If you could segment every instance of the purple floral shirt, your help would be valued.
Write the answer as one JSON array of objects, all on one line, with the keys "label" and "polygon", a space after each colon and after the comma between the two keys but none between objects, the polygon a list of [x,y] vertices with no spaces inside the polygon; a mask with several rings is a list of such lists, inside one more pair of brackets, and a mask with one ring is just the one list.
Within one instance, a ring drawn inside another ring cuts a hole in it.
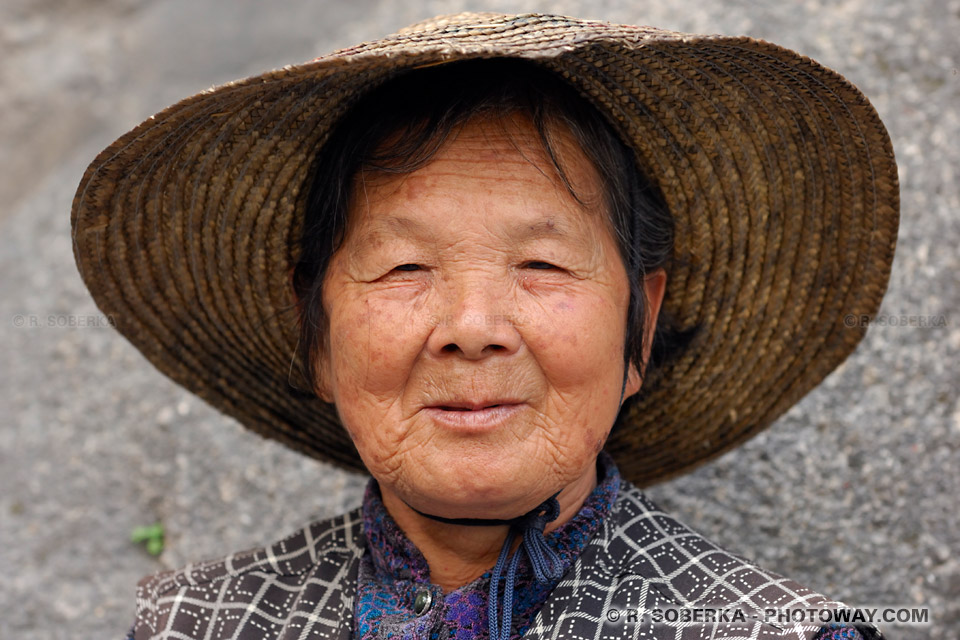
[{"label": "purple floral shirt", "polygon": [[[374,638],[463,640],[488,638],[487,602],[491,571],[486,572],[474,581],[446,594],[437,586],[430,583],[430,573],[425,558],[400,529],[383,504],[377,483],[371,478],[363,500],[364,531],[368,550],[360,564],[355,612],[354,638],[365,640]],[[604,452],[598,458],[598,484],[575,516],[544,537],[547,543],[561,558],[561,575],[567,571],[589,542],[612,507],[620,488],[620,474],[612,459]],[[560,578],[543,585],[536,581],[527,557],[524,553],[520,558],[514,594],[511,639],[522,636]]]}]

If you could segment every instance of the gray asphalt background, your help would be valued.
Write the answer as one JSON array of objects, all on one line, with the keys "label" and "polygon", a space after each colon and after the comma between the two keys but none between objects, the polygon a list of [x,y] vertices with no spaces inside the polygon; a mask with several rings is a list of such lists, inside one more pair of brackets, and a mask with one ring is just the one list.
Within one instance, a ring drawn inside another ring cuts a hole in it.
[{"label": "gray asphalt background", "polygon": [[[121,638],[133,618],[135,581],[147,573],[273,540],[312,519],[332,515],[358,503],[364,481],[293,454],[246,432],[161,376],[99,317],[74,268],[69,233],[69,205],[84,167],[102,147],[152,113],[197,90],[382,35],[430,15],[471,9],[553,12],[689,31],[752,35],[794,48],[843,73],[871,98],[891,132],[902,173],[902,225],[890,288],[881,312],[886,324],[873,326],[855,355],[764,435],[688,476],[650,489],[653,498],[710,537],[770,568],[851,604],[929,606],[933,624],[927,627],[886,626],[890,638],[960,638],[960,585],[958,353],[960,349],[958,118],[960,2],[953,0],[784,0],[775,3],[735,0],[697,5],[689,0],[457,2],[186,0],[3,0],[0,9],[0,360],[3,426],[0,438],[0,639]],[[167,528],[166,549],[157,560],[129,540],[131,528],[157,521]]]}]

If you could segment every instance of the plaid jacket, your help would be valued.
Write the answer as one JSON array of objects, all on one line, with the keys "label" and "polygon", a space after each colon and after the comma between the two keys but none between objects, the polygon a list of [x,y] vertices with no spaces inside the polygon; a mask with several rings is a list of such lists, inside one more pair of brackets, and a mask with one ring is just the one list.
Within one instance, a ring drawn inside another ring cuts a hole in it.
[{"label": "plaid jacket", "polygon": [[[524,638],[581,639],[647,638],[659,640],[687,640],[710,638],[733,640],[783,639],[810,640],[821,626],[813,622],[785,622],[793,610],[838,606],[822,596],[721,549],[654,506],[636,487],[624,481],[609,517],[538,612]],[[157,639],[350,639],[358,566],[365,546],[359,509],[329,520],[316,522],[275,544],[148,577],[138,586],[136,619],[132,634],[136,640]],[[441,623],[439,611],[426,611],[427,622]]]}]

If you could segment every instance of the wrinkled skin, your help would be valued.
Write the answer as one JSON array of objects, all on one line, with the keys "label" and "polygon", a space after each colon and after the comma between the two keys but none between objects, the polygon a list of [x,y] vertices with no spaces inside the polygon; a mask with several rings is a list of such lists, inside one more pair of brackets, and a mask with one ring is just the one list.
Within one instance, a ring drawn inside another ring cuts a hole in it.
[{"label": "wrinkled skin", "polygon": [[[323,398],[334,403],[369,472],[378,480],[388,509],[409,534],[419,526],[408,506],[444,517],[507,518],[523,514],[562,488],[562,515],[550,528],[571,517],[596,484],[595,462],[619,410],[629,287],[602,198],[600,178],[569,132],[556,129],[560,161],[584,207],[561,184],[528,120],[516,117],[505,122],[472,121],[427,165],[409,175],[362,173],[354,181],[346,240],[332,260],[324,280],[323,303],[329,322],[329,344],[320,356],[318,387]],[[438,417],[452,401],[479,402],[493,399],[512,403],[503,419],[487,425],[450,425]],[[663,272],[647,277],[646,286],[652,318],[656,318],[665,285]],[[624,398],[640,390],[641,374],[631,365]],[[648,344],[655,322],[648,322]]]}]

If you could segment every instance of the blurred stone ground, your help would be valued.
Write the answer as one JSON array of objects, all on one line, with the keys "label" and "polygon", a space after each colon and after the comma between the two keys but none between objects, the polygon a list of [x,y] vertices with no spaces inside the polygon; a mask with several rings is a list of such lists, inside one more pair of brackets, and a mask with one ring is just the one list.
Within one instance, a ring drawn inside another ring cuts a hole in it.
[{"label": "blurred stone ground", "polygon": [[[956,175],[960,160],[960,76],[960,3],[955,0],[725,1],[697,9],[687,1],[503,2],[378,1],[261,3],[252,0],[7,0],[0,7],[0,313],[2,404],[5,423],[0,435],[0,565],[1,639],[120,638],[132,620],[134,583],[146,573],[273,540],[311,519],[331,515],[358,503],[364,481],[293,454],[249,434],[158,374],[98,316],[73,266],[69,228],[70,199],[86,164],[114,138],[167,104],[206,87],[378,36],[432,15],[469,9],[553,12],[695,32],[744,33],[796,49],[845,74],[871,98],[891,132],[900,163],[903,198],[901,234],[882,326],[873,326],[855,355],[770,430],[738,450],[680,479],[651,488],[652,497],[710,537],[757,562],[850,604],[929,606],[931,627],[885,626],[890,638],[948,640],[960,636],[960,516],[960,418],[957,363],[960,352],[960,191]],[[158,521],[167,529],[166,551],[156,560],[128,539],[132,528]],[[926,319],[931,326],[902,326],[900,316]]]}]

